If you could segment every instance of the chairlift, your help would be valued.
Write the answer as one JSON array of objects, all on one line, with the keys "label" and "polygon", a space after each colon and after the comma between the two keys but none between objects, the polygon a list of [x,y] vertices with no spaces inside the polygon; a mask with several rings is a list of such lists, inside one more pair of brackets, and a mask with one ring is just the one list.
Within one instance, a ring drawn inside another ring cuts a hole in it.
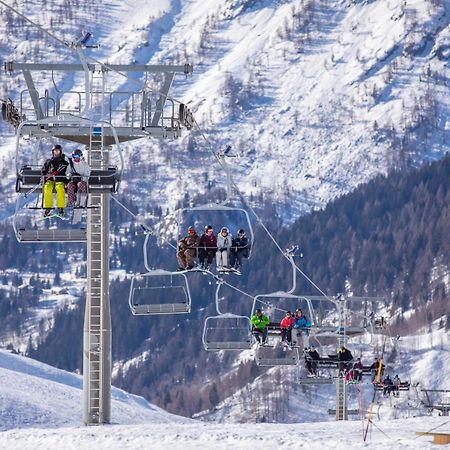
[{"label": "chairlift", "polygon": [[[305,297],[293,294],[290,292],[278,291],[268,294],[260,294],[255,296],[253,302],[251,315],[255,315],[257,309],[263,310],[270,321],[268,328],[268,334],[269,342],[281,337],[280,323],[286,312],[290,310],[293,314],[297,308],[308,311],[308,318],[313,327],[315,323],[315,314],[311,301]],[[308,336],[312,327],[305,327],[292,330],[292,340],[300,346],[300,340],[303,336],[308,342]],[[303,342],[301,346],[305,346],[307,342]]]},{"label": "chairlift", "polygon": [[[251,316],[253,317],[258,309],[263,310],[270,321],[269,326],[267,327],[269,343],[273,342],[275,337],[276,338],[281,338],[281,334],[280,323],[288,310],[293,313],[301,306],[302,311],[307,309],[308,315],[304,314],[309,320],[311,326],[304,327],[292,330],[292,339],[293,347],[303,347],[309,343],[309,331],[316,321],[315,313],[312,304],[311,300],[304,296],[293,294],[296,288],[296,266],[293,257],[293,253],[290,249],[285,253],[291,265],[292,271],[292,286],[290,290],[286,291],[279,291],[267,294],[260,294],[255,296],[253,302]],[[278,342],[278,339],[274,341]]]},{"label": "chairlift", "polygon": [[292,348],[288,349],[287,347],[283,348],[278,346],[272,346],[260,345],[255,350],[255,360],[257,365],[265,367],[280,366],[293,366],[298,364],[300,360],[300,354],[298,348]]},{"label": "chairlift", "polygon": [[[21,242],[86,242],[86,226],[81,221],[81,214],[75,214],[76,208],[84,212],[89,208],[88,199],[90,194],[113,193],[118,190],[123,167],[123,158],[117,134],[113,126],[107,122],[92,120],[67,114],[61,114],[56,116],[48,117],[31,122],[26,121],[19,124],[16,133],[16,149],[15,158],[17,179],[16,180],[16,191],[19,195],[16,202],[16,208],[13,221],[13,226],[17,240]],[[87,184],[88,188],[87,196],[78,207],[73,209],[74,218],[72,225],[68,220],[72,207],[67,206],[65,221],[60,218],[42,220],[42,196],[45,179],[41,172],[42,164],[38,166],[33,164],[27,152],[21,151],[21,140],[27,133],[28,126],[38,126],[44,129],[49,126],[61,129],[61,134],[65,134],[65,130],[87,125],[92,133],[100,134],[100,140],[104,129],[110,128],[119,157],[119,166],[106,165],[102,167],[92,169],[91,175]]]},{"label": "chairlift", "polygon": [[[254,230],[248,212],[242,207],[233,206],[231,198],[232,188],[230,170],[226,162],[226,156],[230,156],[224,152],[220,157],[227,174],[227,191],[225,201],[214,203],[208,203],[196,206],[191,206],[178,209],[174,214],[177,227],[177,236],[180,240],[185,234],[188,226],[195,226],[200,236],[202,231],[207,225],[211,225],[216,230],[216,237],[224,226],[229,229],[232,236],[235,237],[235,230],[244,229],[249,240],[248,255],[247,260],[251,257],[252,251],[254,244]],[[221,272],[226,271],[225,267]],[[197,253],[194,257],[198,257]]]},{"label": "chairlift", "polygon": [[251,328],[250,319],[245,316],[241,316],[229,313],[206,317],[202,339],[205,350],[215,351],[226,350],[246,350],[251,349],[253,342],[253,337],[251,333]]},{"label": "chairlift", "polygon": [[180,273],[157,269],[145,273],[134,275],[131,280],[129,299],[129,304],[133,315],[154,315],[171,314],[190,313],[191,309],[191,297],[189,289],[187,277],[184,273]]},{"label": "chairlift", "polygon": [[161,269],[150,269],[148,262],[148,257],[147,246],[151,233],[147,231],[143,246],[144,264],[147,272],[134,275],[131,280],[129,299],[129,305],[133,315],[152,315],[175,314],[190,313],[191,309],[191,296],[187,277],[184,272],[173,272]]},{"label": "chairlift", "polygon": [[220,298],[219,293],[223,283],[221,280],[218,280],[215,295],[215,303],[217,315],[210,316],[205,319],[202,340],[205,350],[213,351],[228,350],[247,350],[251,348],[254,342],[251,330],[251,325],[249,317],[230,313],[222,313],[219,306]]}]

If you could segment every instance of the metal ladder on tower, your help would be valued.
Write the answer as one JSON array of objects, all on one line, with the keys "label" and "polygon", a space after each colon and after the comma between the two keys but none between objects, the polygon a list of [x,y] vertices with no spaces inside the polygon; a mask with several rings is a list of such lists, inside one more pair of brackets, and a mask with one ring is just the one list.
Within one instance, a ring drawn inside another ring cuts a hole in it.
[{"label": "metal ladder on tower", "polygon": [[[348,420],[347,396],[345,376],[344,376],[342,368],[338,366],[336,374],[336,421]],[[343,333],[339,335],[337,342],[338,342],[338,348],[345,347],[347,339],[346,338],[346,325],[345,323],[346,307],[345,299],[342,295],[337,298],[338,302],[339,328]]]},{"label": "metal ladder on tower", "polygon": [[346,391],[346,385],[344,377],[340,372],[338,368],[336,376],[337,376],[336,381],[336,421],[348,420],[347,398]]},{"label": "metal ladder on tower", "polygon": [[[84,382],[87,386],[84,402],[84,421],[86,425],[109,423],[110,419],[111,342],[111,324],[109,298],[109,194],[103,193],[91,193],[89,197],[89,204],[87,226],[87,265],[88,287],[84,331]],[[109,150],[104,146],[104,133],[102,122],[104,118],[105,102],[104,88],[105,84],[105,72],[99,68],[95,68],[91,75],[91,100],[93,124],[90,129],[88,160],[92,169],[100,169],[107,166]]]}]

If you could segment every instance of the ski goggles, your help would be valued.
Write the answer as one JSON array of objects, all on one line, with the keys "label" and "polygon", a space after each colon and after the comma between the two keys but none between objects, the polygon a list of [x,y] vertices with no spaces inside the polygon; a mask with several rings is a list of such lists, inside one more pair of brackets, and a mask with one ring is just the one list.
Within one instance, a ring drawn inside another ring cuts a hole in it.
[{"label": "ski goggles", "polygon": [[81,155],[77,154],[72,154],[72,159],[76,160],[80,160],[81,159]]}]

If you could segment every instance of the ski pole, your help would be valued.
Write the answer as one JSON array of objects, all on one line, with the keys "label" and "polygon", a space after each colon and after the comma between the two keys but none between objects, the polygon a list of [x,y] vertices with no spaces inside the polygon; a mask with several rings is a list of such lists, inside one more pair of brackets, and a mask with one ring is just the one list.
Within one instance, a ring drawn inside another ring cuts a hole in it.
[{"label": "ski pole", "polygon": [[[45,177],[43,177],[44,179],[42,185],[46,183],[45,182],[49,180],[53,177],[58,174],[59,170],[64,167],[61,164],[58,168]],[[41,182],[39,182],[29,191],[26,193],[25,193],[24,197],[26,198],[31,194],[36,191],[36,190],[41,184]]]}]

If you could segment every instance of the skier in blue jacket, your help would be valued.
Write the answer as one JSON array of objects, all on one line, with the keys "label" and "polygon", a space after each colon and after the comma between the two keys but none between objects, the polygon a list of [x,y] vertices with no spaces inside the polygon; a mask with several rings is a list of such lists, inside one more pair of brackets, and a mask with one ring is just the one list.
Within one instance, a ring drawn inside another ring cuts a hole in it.
[{"label": "skier in blue jacket", "polygon": [[300,308],[296,310],[294,318],[295,321],[293,327],[295,329],[307,328],[311,327],[311,322],[308,321],[306,317],[303,313],[301,309]]}]

